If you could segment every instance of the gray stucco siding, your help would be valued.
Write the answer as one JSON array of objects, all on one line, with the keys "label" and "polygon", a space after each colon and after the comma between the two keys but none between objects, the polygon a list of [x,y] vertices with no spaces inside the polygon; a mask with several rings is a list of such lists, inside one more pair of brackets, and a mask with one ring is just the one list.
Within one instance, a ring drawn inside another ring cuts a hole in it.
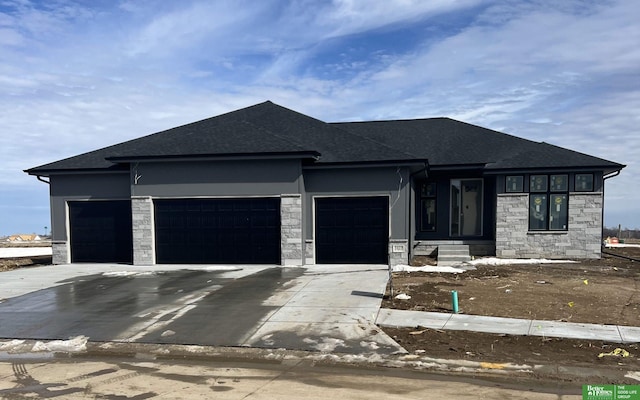
[{"label": "gray stucco siding", "polygon": [[129,175],[125,173],[118,173],[108,174],[105,173],[101,174],[79,174],[51,175],[50,180],[51,224],[53,241],[67,241],[67,202],[72,201],[95,200],[125,200],[130,198],[130,194]]},{"label": "gray stucco siding", "polygon": [[281,197],[281,259],[283,264],[302,264],[304,247],[302,236],[300,202],[302,186],[300,160],[252,160],[228,161],[160,162],[148,162],[131,165],[131,190],[134,201],[133,211],[134,247],[134,264],[142,265],[155,263],[155,252],[153,214],[153,199],[190,198],[213,198]]},{"label": "gray stucco siding", "polygon": [[308,169],[304,170],[305,195],[303,207],[303,215],[305,234],[305,239],[309,240],[313,239],[313,208],[314,198],[320,196],[324,197],[363,196],[389,196],[390,214],[390,238],[408,240],[409,224],[409,215],[408,211],[409,201],[409,172],[405,167],[399,170],[395,167],[379,167],[377,168],[362,168]]},{"label": "gray stucco siding", "polygon": [[150,162],[133,164],[131,170],[131,192],[132,196],[175,197],[264,196],[275,196],[285,193],[300,193],[300,181],[301,169],[299,160],[271,160],[267,161],[253,160],[242,161],[182,162]]}]

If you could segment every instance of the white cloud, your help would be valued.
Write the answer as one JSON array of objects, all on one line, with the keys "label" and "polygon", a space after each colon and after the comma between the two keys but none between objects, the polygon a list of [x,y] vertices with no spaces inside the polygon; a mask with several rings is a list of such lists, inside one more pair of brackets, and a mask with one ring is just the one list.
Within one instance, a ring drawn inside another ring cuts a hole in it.
[{"label": "white cloud", "polygon": [[333,0],[330,7],[325,12],[317,13],[318,22],[319,26],[330,26],[329,37],[343,36],[363,32],[398,23],[405,23],[409,21],[415,21],[428,16],[450,12],[457,9],[465,9],[480,3],[480,0],[465,0],[461,1],[449,0],[434,0],[430,1],[412,0],[393,0],[372,2],[365,0]]}]

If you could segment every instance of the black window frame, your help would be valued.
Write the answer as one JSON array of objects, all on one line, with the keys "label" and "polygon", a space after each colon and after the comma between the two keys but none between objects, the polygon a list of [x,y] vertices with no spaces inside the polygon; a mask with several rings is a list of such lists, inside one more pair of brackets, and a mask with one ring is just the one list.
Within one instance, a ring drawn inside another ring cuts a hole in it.
[{"label": "black window frame", "polygon": [[[595,177],[593,173],[576,173],[574,177],[574,191],[577,192],[593,192],[595,189]],[[590,179],[590,187],[586,189],[582,188],[582,184],[579,183],[580,177],[589,177]]]},{"label": "black window frame", "polygon": [[537,232],[554,231],[568,231],[569,193],[569,174],[560,173],[545,175],[539,174],[530,176],[529,201],[529,208],[528,217],[529,231]]},{"label": "black window frame", "polygon": [[505,193],[524,193],[524,175],[509,175],[505,177]]}]

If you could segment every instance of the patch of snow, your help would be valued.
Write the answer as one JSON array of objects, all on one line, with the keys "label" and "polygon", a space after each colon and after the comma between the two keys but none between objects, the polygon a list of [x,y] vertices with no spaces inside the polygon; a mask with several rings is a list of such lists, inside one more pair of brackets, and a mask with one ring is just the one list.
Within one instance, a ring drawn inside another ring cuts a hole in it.
[{"label": "patch of snow", "polygon": [[440,266],[442,267],[434,266],[426,266],[416,267],[405,265],[397,265],[392,267],[392,272],[431,272],[454,273],[464,273],[467,269],[462,268],[458,268],[447,266]]},{"label": "patch of snow", "polygon": [[227,271],[239,271],[244,269],[236,266],[207,266],[205,267],[193,267],[187,268],[187,270],[208,271],[206,272]]},{"label": "patch of snow", "polygon": [[619,243],[617,244],[605,244],[605,247],[610,248],[616,248],[631,247],[640,248],[640,244],[627,244]]},{"label": "patch of snow", "polygon": [[37,256],[43,256],[52,255],[52,247],[8,247],[6,248],[0,248],[0,258],[26,257]]},{"label": "patch of snow", "polygon": [[67,340],[56,340],[48,342],[43,342],[39,341],[34,344],[32,350],[34,352],[78,352],[85,351],[87,342],[89,338],[81,335]]},{"label": "patch of snow", "polygon": [[108,271],[110,272],[105,272],[101,275],[111,277],[119,277],[134,276],[138,274],[138,272],[130,271]]},{"label": "patch of snow", "polygon": [[367,354],[333,354],[311,355],[307,357],[307,359],[322,360],[327,360],[336,362],[359,363],[381,363],[385,362],[385,358],[381,355],[377,353],[371,353]]},{"label": "patch of snow", "polygon": [[323,337],[321,342],[317,342],[319,341],[309,338],[302,339],[304,343],[311,344],[317,350],[323,352],[333,352],[338,347],[346,347],[344,340],[335,338]]},{"label": "patch of snow", "polygon": [[25,341],[23,340],[19,340],[15,339],[13,340],[4,342],[0,342],[0,351],[9,352],[14,351],[21,348],[24,345]]},{"label": "patch of snow", "polygon": [[142,271],[144,272],[136,271],[110,271],[102,273],[102,276],[113,277],[117,277],[138,276],[150,276],[155,275],[158,273],[151,271]]},{"label": "patch of snow", "polygon": [[379,347],[378,343],[374,342],[361,341],[360,344],[361,347],[366,348],[373,350],[375,350],[379,349]]},{"label": "patch of snow", "polygon": [[204,347],[203,346],[195,345],[190,345],[182,347],[184,350],[191,353],[199,353],[204,351]]},{"label": "patch of snow", "polygon": [[272,346],[276,343],[274,342],[276,341],[272,340],[273,334],[270,334],[263,336],[261,339],[265,345],[270,346]]},{"label": "patch of snow", "polygon": [[539,264],[564,263],[574,263],[577,261],[567,260],[560,260],[538,259],[507,259],[492,257],[486,257],[466,262],[472,265],[505,265],[524,264],[528,264],[532,265]]},{"label": "patch of snow", "polygon": [[410,300],[411,298],[412,297],[404,293],[401,293],[397,295],[396,294],[395,299],[402,300]]},{"label": "patch of snow", "polygon": [[625,376],[626,378],[630,378],[635,380],[640,381],[640,371],[629,371]]}]

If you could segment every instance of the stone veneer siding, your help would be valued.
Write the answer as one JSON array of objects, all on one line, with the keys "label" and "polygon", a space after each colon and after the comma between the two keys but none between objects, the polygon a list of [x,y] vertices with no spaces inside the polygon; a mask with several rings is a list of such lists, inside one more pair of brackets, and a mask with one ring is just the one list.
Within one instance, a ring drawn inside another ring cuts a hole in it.
[{"label": "stone veneer siding", "polygon": [[504,258],[553,258],[560,259],[601,258],[601,251],[603,193],[569,193],[568,231],[528,231],[529,207],[529,194],[499,194],[497,198],[496,223],[496,256]]},{"label": "stone veneer siding", "polygon": [[409,261],[408,248],[408,240],[402,239],[391,239],[389,242],[389,265],[393,266],[398,265],[408,265]]},{"label": "stone veneer siding", "polygon": [[300,194],[283,194],[281,197],[281,261],[282,265],[304,265],[304,255],[302,231],[302,200]]},{"label": "stone veneer siding", "polygon": [[131,198],[132,214],[133,255],[133,265],[155,265],[154,227],[153,229],[153,202],[151,197],[143,196],[137,197],[135,196]]},{"label": "stone veneer siding", "polygon": [[70,262],[69,255],[69,249],[67,241],[52,241],[52,263],[56,265],[62,264],[66,264]]}]

